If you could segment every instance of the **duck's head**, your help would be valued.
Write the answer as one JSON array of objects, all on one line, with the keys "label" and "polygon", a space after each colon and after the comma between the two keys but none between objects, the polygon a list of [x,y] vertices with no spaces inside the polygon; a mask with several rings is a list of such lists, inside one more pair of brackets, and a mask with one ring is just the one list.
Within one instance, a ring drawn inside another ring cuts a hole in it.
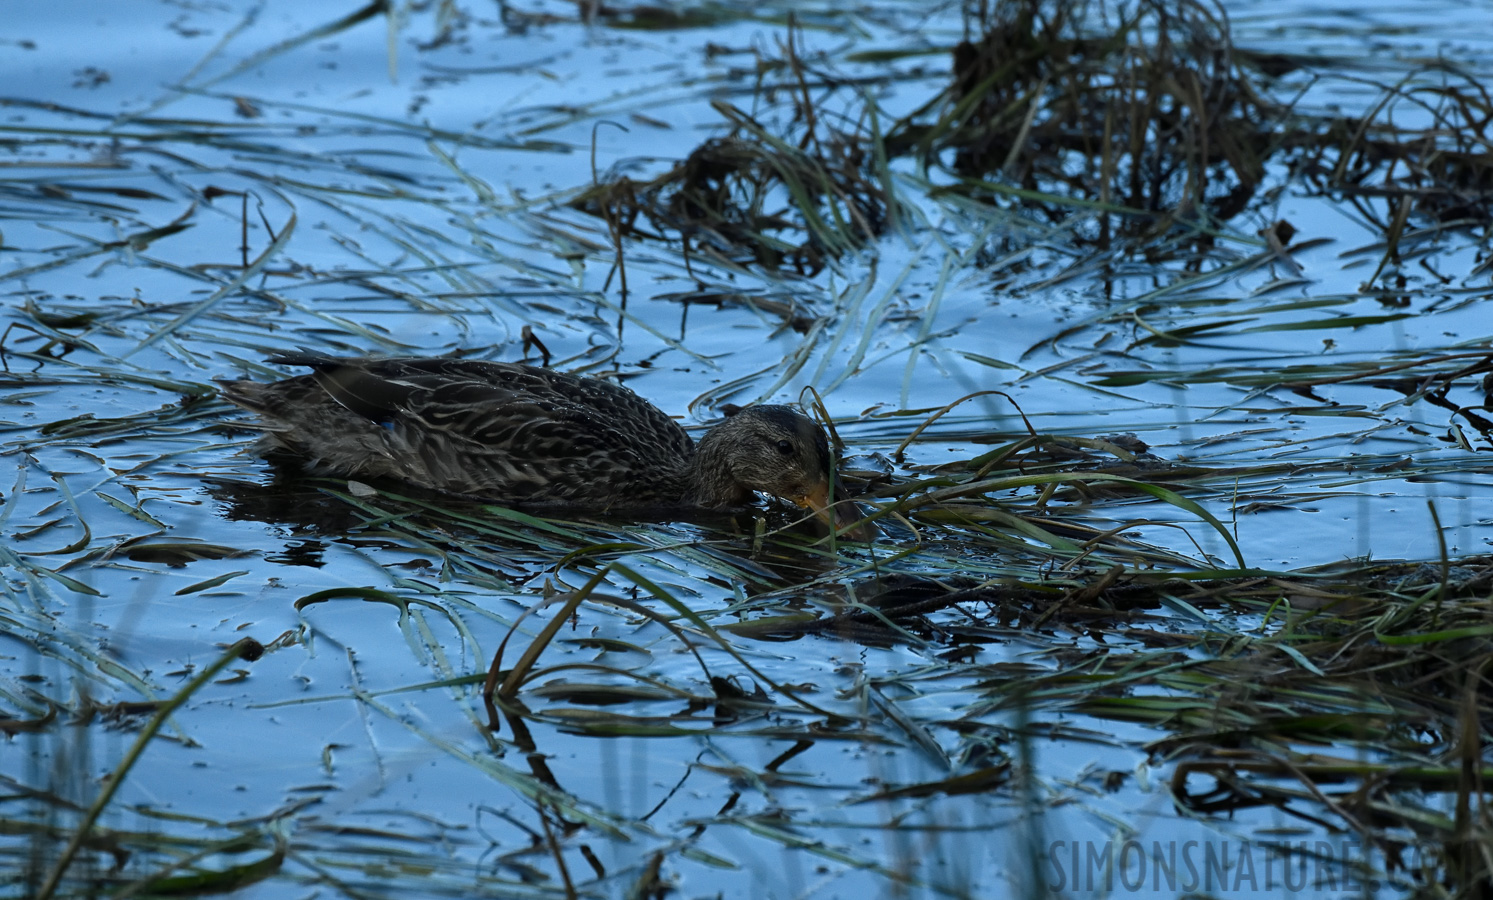
[{"label": "duck's head", "polygon": [[745,407],[710,430],[699,443],[700,475],[715,483],[717,496],[731,495],[736,503],[750,491],[767,492],[814,511],[822,521],[839,529],[844,536],[856,540],[872,540],[878,532],[871,524],[851,528],[861,517],[858,508],[838,490],[831,491],[833,480],[832,460],[825,432],[817,423],[791,406],[770,405]]}]

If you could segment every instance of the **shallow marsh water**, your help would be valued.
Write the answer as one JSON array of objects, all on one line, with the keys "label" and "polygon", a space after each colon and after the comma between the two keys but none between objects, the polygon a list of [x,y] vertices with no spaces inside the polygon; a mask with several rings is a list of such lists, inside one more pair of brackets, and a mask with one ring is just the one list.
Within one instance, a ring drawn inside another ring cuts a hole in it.
[{"label": "shallow marsh water", "polygon": [[[1013,209],[979,207],[937,190],[949,173],[890,167],[903,217],[874,243],[809,274],[767,272],[719,254],[685,258],[676,242],[627,240],[625,294],[608,225],[565,205],[596,180],[618,172],[640,179],[673,163],[725,125],[716,103],[786,128],[794,83],[780,64],[794,11],[796,52],[827,76],[817,87],[823,115],[856,119],[871,99],[889,120],[916,108],[948,81],[948,49],[966,35],[957,7],[761,4],[751,16],[709,5],[688,27],[576,21],[575,4],[403,6],[398,17],[350,4],[25,4],[8,7],[0,64],[0,292],[4,292],[3,866],[7,896],[27,897],[154,707],[225,648],[251,635],[270,649],[197,691],[152,742],[98,822],[131,857],[88,846],[64,883],[65,896],[111,880],[202,873],[199,887],[241,896],[645,896],[671,883],[683,897],[1032,896],[1046,888],[1089,895],[1091,857],[1129,839],[1166,849],[1191,842],[1229,857],[1227,895],[1289,895],[1294,888],[1269,844],[1307,844],[1327,860],[1322,890],[1358,895],[1386,863],[1351,833],[1264,804],[1217,815],[1181,811],[1167,788],[1176,770],[1158,745],[1181,727],[1134,717],[1056,686],[1101,671],[1159,636],[1207,633],[1221,639],[1276,627],[1252,611],[1200,611],[1167,601],[1135,619],[1148,636],[1113,645],[1072,622],[1031,634],[990,620],[958,656],[927,635],[864,643],[817,633],[767,641],[730,627],[834,607],[887,570],[951,580],[1030,579],[1035,551],[970,539],[979,522],[923,523],[917,534],[892,524],[876,547],[827,552],[805,530],[763,539],[752,515],[688,522],[551,519],[295,477],[246,452],[252,437],[212,395],[212,378],[279,375],[259,361],[272,351],[296,348],[367,353],[444,354],[459,349],[516,360],[527,325],[560,367],[613,374],[692,426],[715,416],[720,403],[791,402],[813,387],[852,454],[891,453],[930,413],[968,393],[1005,390],[1042,435],[1135,435],[1170,463],[1221,472],[1185,492],[1226,526],[1251,568],[1286,570],[1367,557],[1435,560],[1487,552],[1488,436],[1399,385],[1325,383],[1301,394],[1255,376],[1297,366],[1312,373],[1488,352],[1486,232],[1448,225],[1405,236],[1398,292],[1363,285],[1380,274],[1384,230],[1361,210],[1305,190],[1285,167],[1270,172],[1273,197],[1217,233],[1217,246],[1195,257],[1092,259],[1062,231]],[[1228,4],[1240,46],[1332,59],[1340,72],[1392,82],[1439,55],[1487,66],[1489,4]],[[1189,511],[1148,494],[1067,503],[1076,521],[1158,548],[1144,565],[1223,569],[1236,565],[1225,537]],[[530,734],[491,733],[480,701],[492,652],[519,623],[506,651],[511,664],[555,608],[529,609],[617,564],[542,659],[555,669],[525,694]],[[938,418],[909,448],[904,473],[971,457],[1025,435],[1022,416],[987,393]],[[1342,78],[1285,77],[1274,89],[1325,108],[1373,103],[1370,89]],[[1307,248],[1279,260],[1257,230],[1286,219]],[[1176,684],[1139,685],[1133,697],[1191,698]],[[729,680],[747,694],[735,707],[705,673]],[[1448,398],[1476,406],[1481,388],[1459,381]],[[1426,793],[1426,814],[1450,815],[1449,794]],[[1204,660],[1218,645],[1189,645],[1180,658]],[[769,682],[803,697],[752,695]],[[728,636],[717,644],[683,608]],[[1375,753],[1345,737],[1336,754]],[[765,512],[763,533],[792,518]]]}]

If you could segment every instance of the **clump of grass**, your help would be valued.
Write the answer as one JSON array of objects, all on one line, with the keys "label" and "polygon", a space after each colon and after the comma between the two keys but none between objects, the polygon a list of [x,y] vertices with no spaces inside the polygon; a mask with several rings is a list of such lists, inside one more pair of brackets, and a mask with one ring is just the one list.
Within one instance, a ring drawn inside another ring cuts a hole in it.
[{"label": "clump of grass", "polygon": [[832,259],[864,245],[883,230],[890,211],[889,183],[879,168],[874,120],[844,121],[819,108],[806,66],[798,54],[791,22],[782,60],[775,65],[791,75],[792,119],[785,127],[774,128],[722,100],[712,104],[730,125],[726,134],[705,141],[662,174],[643,182],[621,175],[597,183],[570,202],[572,207],[606,220],[615,239],[637,237],[661,239],[677,235],[687,260],[692,251],[755,265],[769,272],[785,270],[807,275],[816,274]]},{"label": "clump of grass", "polygon": [[608,221],[625,236],[664,237],[677,234],[687,253],[700,250],[775,271],[782,269],[813,275],[824,267],[826,260],[855,248],[881,230],[887,209],[880,184],[867,176],[867,155],[859,141],[835,131],[813,149],[769,136],[766,130],[738,110],[727,110],[738,122],[728,135],[706,141],[662,175],[641,183],[622,176],[586,191],[571,205]]},{"label": "clump of grass", "polygon": [[1448,64],[1413,73],[1397,84],[1382,87],[1380,98],[1366,115],[1319,117],[1309,136],[1293,138],[1305,156],[1297,165],[1311,185],[1349,201],[1373,221],[1385,218],[1368,201],[1382,198],[1391,201],[1389,218],[1381,223],[1397,239],[1411,210],[1441,225],[1487,222],[1493,214],[1493,97],[1484,83]]},{"label": "clump of grass", "polygon": [[[941,159],[966,178],[992,177],[1030,191],[1084,199],[1150,213],[1192,206],[1224,221],[1243,211],[1263,179],[1272,126],[1284,109],[1261,92],[1233,57],[1228,22],[1221,8],[1202,2],[1146,2],[1124,6],[1110,16],[1079,0],[1024,0],[996,4],[973,17],[980,33],[954,47],[952,80],[941,93],[892,129],[887,142],[893,152],[913,152],[926,166]],[[1058,215],[1060,209],[1038,197],[1032,206]]]},{"label": "clump of grass", "polygon": [[622,175],[598,182],[571,205],[606,220],[615,237],[679,238],[686,254],[701,250],[766,269],[815,274],[831,259],[877,235],[894,212],[885,160],[910,156],[923,166],[945,168],[963,180],[951,190],[983,195],[995,192],[1051,223],[1068,222],[1076,209],[1110,213],[1071,233],[1073,241],[1107,243],[1113,234],[1154,235],[1176,221],[1200,225],[1205,233],[1251,209],[1272,161],[1288,161],[1316,189],[1343,195],[1386,230],[1392,259],[1411,210],[1442,224],[1485,221],[1493,207],[1493,163],[1489,163],[1489,94],[1474,78],[1448,69],[1431,79],[1422,71],[1384,90],[1383,97],[1360,117],[1304,111],[1275,96],[1270,71],[1256,55],[1236,50],[1225,10],[1206,0],[1151,0],[1110,10],[1082,0],[1004,0],[969,13],[970,37],[952,47],[950,79],[944,89],[881,134],[871,108],[854,123],[832,123],[813,94],[790,35],[776,68],[791,77],[760,92],[757,107],[771,109],[792,97],[792,123],[779,129],[722,102],[714,104],[731,125],[727,134],[707,140],[661,175],[643,182]]},{"label": "clump of grass", "polygon": [[[951,79],[943,91],[892,127],[885,142],[889,155],[911,154],[925,166],[940,165],[969,180],[964,190],[996,187],[1014,202],[1055,222],[1069,217],[1074,200],[1118,213],[1121,231],[1155,233],[1154,213],[1181,220],[1226,221],[1246,211],[1265,181],[1267,163],[1287,152],[1310,186],[1347,198],[1390,236],[1390,257],[1412,211],[1442,225],[1484,223],[1493,211],[1493,164],[1490,160],[1490,94],[1476,78],[1448,65],[1413,73],[1397,84],[1383,87],[1381,98],[1360,116],[1304,111],[1274,97],[1267,71],[1253,55],[1235,50],[1224,9],[1201,0],[1149,1],[1108,10],[1082,0],[1007,0],[972,13],[968,24],[979,33],[953,47]],[[1108,238],[1111,216],[1091,238]]]}]

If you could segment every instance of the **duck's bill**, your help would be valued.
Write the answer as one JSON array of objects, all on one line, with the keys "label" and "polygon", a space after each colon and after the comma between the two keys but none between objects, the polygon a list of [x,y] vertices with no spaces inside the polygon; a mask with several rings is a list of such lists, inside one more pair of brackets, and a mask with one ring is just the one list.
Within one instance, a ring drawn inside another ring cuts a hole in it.
[{"label": "duck's bill", "polygon": [[819,519],[845,539],[869,543],[881,535],[874,522],[862,521],[862,514],[857,504],[850,500],[837,498],[832,507],[829,501],[828,484],[817,488],[809,494],[796,500],[799,506],[813,510]]}]

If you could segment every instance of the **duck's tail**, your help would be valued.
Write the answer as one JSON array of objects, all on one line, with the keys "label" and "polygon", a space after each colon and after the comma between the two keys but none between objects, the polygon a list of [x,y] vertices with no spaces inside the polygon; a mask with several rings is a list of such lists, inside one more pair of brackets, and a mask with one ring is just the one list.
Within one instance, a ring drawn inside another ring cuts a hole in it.
[{"label": "duck's tail", "polygon": [[269,413],[272,407],[270,385],[246,380],[215,379],[215,383],[219,386],[220,397],[243,409],[262,414]]}]

